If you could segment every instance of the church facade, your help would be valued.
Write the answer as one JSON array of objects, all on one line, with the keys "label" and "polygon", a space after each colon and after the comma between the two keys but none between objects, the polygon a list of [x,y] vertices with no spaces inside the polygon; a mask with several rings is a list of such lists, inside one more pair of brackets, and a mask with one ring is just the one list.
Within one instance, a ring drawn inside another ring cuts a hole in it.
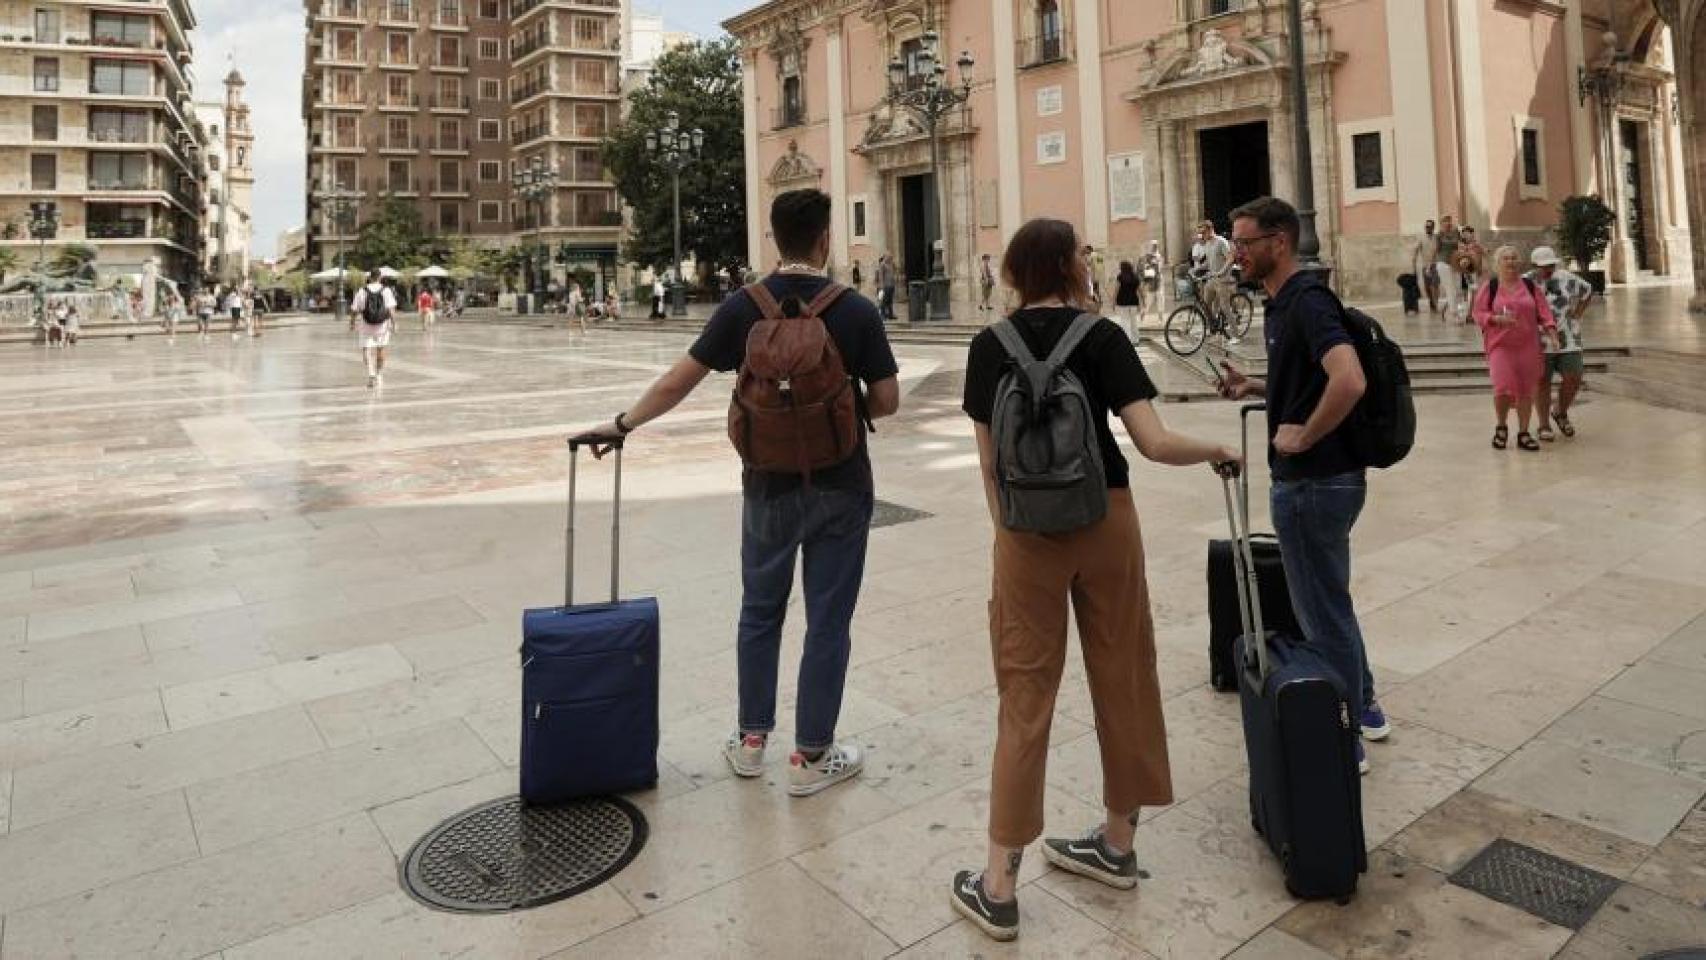
[{"label": "church facade", "polygon": [[[981,254],[996,254],[1024,220],[1047,215],[1073,221],[1108,273],[1157,242],[1170,263],[1185,259],[1196,223],[1209,218],[1226,230],[1229,210],[1261,193],[1297,196],[1287,3],[1277,0],[772,0],[725,22],[744,48],[749,256],[762,267],[777,259],[765,219],[770,197],[800,186],[819,186],[837,198],[833,266],[842,277],[856,261],[868,278],[879,255],[892,255],[907,279],[925,279],[939,242],[955,300],[971,299]],[[1695,267],[1686,184],[1700,127],[1684,118],[1693,98],[1678,89],[1673,26],[1650,3],[1621,0],[1303,0],[1310,159],[1322,247],[1347,295],[1392,300],[1424,221],[1448,214],[1476,227],[1489,247],[1508,241],[1525,250],[1548,239],[1562,199],[1573,194],[1598,194],[1618,213],[1613,243],[1601,265],[1613,281],[1688,275]],[[893,94],[925,84],[931,71],[967,99],[931,123]],[[961,54],[973,61],[969,87],[962,87]]]}]

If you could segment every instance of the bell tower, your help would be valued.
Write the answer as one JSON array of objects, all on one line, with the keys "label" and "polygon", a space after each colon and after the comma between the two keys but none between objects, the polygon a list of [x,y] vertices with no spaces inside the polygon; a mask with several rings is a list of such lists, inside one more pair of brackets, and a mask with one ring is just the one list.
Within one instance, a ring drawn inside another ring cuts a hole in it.
[{"label": "bell tower", "polygon": [[227,217],[225,225],[228,254],[224,267],[228,281],[240,283],[250,279],[250,255],[253,231],[254,137],[249,108],[242,94],[247,83],[234,66],[224,80],[226,92],[225,102],[224,149],[227,165],[225,176]]}]

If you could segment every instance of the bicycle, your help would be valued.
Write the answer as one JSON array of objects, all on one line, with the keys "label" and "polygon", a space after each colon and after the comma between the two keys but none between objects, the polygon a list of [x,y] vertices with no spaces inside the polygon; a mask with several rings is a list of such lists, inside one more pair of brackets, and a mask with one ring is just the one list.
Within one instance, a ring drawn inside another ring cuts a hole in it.
[{"label": "bicycle", "polygon": [[1203,347],[1209,335],[1217,335],[1229,342],[1236,342],[1247,334],[1253,321],[1255,302],[1248,294],[1235,287],[1225,299],[1225,307],[1212,313],[1204,308],[1207,276],[1190,275],[1180,278],[1182,299],[1189,298],[1168,315],[1164,328],[1164,337],[1169,350],[1182,357],[1191,356]]}]

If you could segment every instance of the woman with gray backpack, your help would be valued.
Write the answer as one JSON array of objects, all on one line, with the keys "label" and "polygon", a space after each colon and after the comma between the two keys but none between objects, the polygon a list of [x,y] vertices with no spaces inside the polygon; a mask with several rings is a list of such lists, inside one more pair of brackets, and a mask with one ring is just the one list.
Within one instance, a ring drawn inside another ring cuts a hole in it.
[{"label": "woman with gray backpack", "polygon": [[1066,656],[1069,601],[1081,638],[1102,760],[1106,819],[1080,838],[1046,839],[1043,854],[1053,865],[1123,890],[1136,887],[1138,872],[1132,846],[1139,810],[1173,800],[1141,536],[1126,465],[1108,420],[1116,415],[1146,460],[1177,466],[1237,461],[1238,451],[1170,432],[1152,406],[1156,391],[1126,333],[1113,321],[1085,312],[1091,285],[1074,228],[1061,220],[1038,219],[1021,227],[1002,259],[1002,275],[1023,306],[979,335],[970,346],[963,410],[974,420],[982,477],[994,528],[991,644],[1001,704],[991,786],[988,858],[984,871],[959,871],[951,889],[952,905],[990,936],[1009,941],[1018,935],[1016,880],[1025,846],[1041,835],[1050,726]]}]

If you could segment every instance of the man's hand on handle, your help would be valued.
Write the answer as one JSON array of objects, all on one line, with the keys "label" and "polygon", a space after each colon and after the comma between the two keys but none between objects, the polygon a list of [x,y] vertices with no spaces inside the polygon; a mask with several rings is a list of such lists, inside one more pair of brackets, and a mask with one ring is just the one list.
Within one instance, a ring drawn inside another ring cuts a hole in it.
[{"label": "man's hand on handle", "polygon": [[1222,361],[1221,365],[1223,373],[1218,385],[1220,394],[1223,398],[1231,400],[1242,400],[1248,398],[1265,396],[1265,382],[1249,377],[1234,367],[1227,361]]},{"label": "man's hand on handle", "polygon": [[613,421],[602,426],[571,436],[568,442],[572,450],[584,446],[590,448],[595,459],[601,459],[613,450],[622,446],[627,434]]}]

